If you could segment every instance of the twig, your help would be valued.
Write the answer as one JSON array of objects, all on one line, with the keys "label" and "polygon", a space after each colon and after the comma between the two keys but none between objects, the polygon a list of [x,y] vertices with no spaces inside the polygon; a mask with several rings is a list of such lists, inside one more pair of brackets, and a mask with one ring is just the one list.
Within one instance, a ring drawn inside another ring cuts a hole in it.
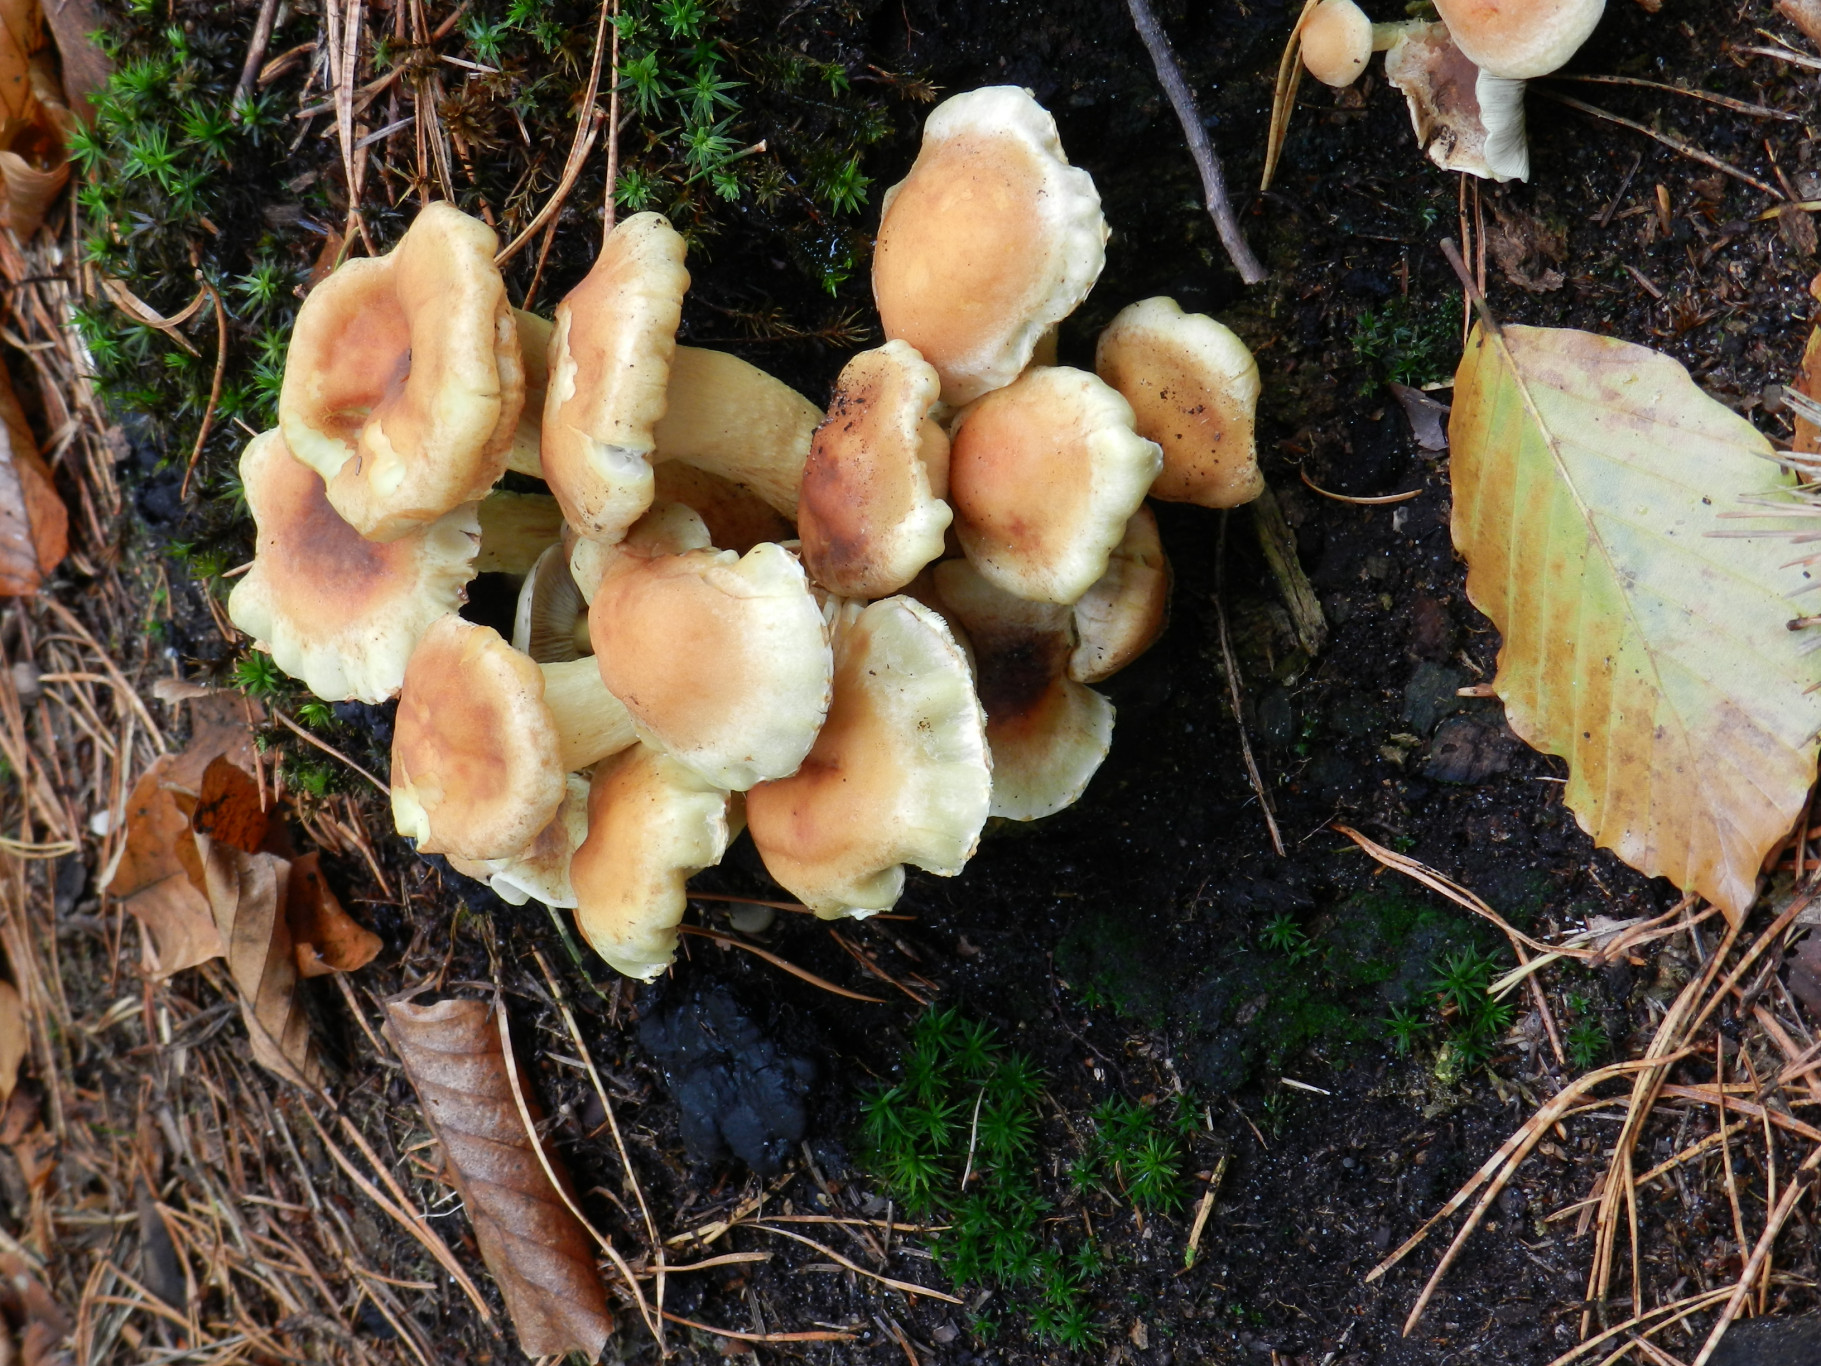
[{"label": "twig", "polygon": [[1600,74],[1565,74],[1556,72],[1543,79],[1554,81],[1570,81],[1616,85],[1624,85],[1673,93],[1715,105],[1750,117],[1800,122],[1803,115],[1775,109],[1704,90],[1661,83],[1634,77]]},{"label": "twig", "polygon": [[1259,801],[1273,846],[1279,857],[1287,857],[1286,850],[1276,822],[1271,800],[1251,748],[1244,719],[1243,700],[1237,667],[1231,648],[1224,604],[1224,552],[1229,513],[1224,508],[1221,513],[1216,554],[1216,579],[1214,597],[1219,638],[1230,698],[1240,738],[1243,761],[1252,787]]},{"label": "twig", "polygon": [[233,105],[237,110],[247,100],[258,76],[272,33],[279,0],[263,0],[249,44],[245,61],[234,94]]},{"label": "twig", "polygon": [[1300,36],[1310,16],[1318,4],[1318,0],[1306,0],[1288,38],[1278,68],[1267,141],[1266,155],[1259,188],[1261,193],[1269,189],[1285,142],[1303,72],[1300,60]]},{"label": "twig", "polygon": [[1168,40],[1152,12],[1147,0],[1126,0],[1136,29],[1149,53],[1159,78],[1180,122],[1204,187],[1206,205],[1226,252],[1245,284],[1258,284],[1268,275],[1248,246],[1228,200],[1221,164],[1212,146],[1194,100]]},{"label": "twig", "polygon": [[365,778],[387,797],[391,795],[389,786],[343,753],[311,734],[274,706],[270,713],[285,726],[302,739],[338,760]]},{"label": "twig", "polygon": [[1424,490],[1419,488],[1395,494],[1374,496],[1353,496],[1334,493],[1316,484],[1305,472],[1299,471],[1302,482],[1308,487],[1320,495],[1336,501],[1359,505],[1380,505],[1401,503],[1419,497]]},{"label": "twig", "polygon": [[1196,1258],[1200,1241],[1218,1195],[1230,1160],[1231,1153],[1223,1153],[1210,1176],[1207,1187],[1196,1213],[1185,1249],[1183,1271],[1191,1270]]},{"label": "twig", "polygon": [[856,1341],[856,1334],[831,1330],[773,1333],[752,1333],[715,1327],[668,1311],[662,1311],[664,1319],[716,1336],[747,1342],[764,1343],[830,1341]]},{"label": "twig", "polygon": [[618,136],[620,125],[620,32],[618,22],[620,15],[620,0],[612,0],[611,20],[613,25],[613,35],[611,41],[609,76],[609,99],[605,177],[605,190],[603,198],[603,245],[615,226],[616,218],[615,196],[619,169]]},{"label": "twig", "polygon": [[213,306],[218,328],[217,355],[210,394],[185,471],[179,494],[180,501],[187,500],[192,477],[207,439],[211,431],[221,396],[226,362],[226,350],[228,342],[226,314],[219,292],[199,271],[198,277]]},{"label": "twig", "polygon": [[1813,1149],[1785,1188],[1766,1221],[1765,1226],[1741,1274],[1693,1366],[1706,1366],[1731,1323],[1743,1306],[1753,1283],[1766,1263],[1775,1240],[1798,1200],[1814,1185],[1813,1179],[1802,1179],[1821,1166],[1821,1145]]},{"label": "twig", "polygon": [[716,942],[744,949],[806,982],[837,995],[867,1003],[886,1004],[883,999],[868,996],[842,988],[759,947],[746,941],[708,929],[680,924],[677,928],[680,933],[707,938]]},{"label": "twig", "polygon": [[961,1299],[942,1291],[885,1276],[863,1267],[823,1244],[797,1233],[755,1220],[743,1223],[736,1226],[767,1232],[793,1240],[811,1247],[847,1269],[903,1293],[935,1299],[954,1304],[965,1303]]},{"label": "twig", "polygon": [[929,1000],[889,975],[867,954],[849,941],[831,926],[828,930],[830,937],[862,966],[864,970],[899,990],[919,1006],[929,1006]]},{"label": "twig", "polygon": [[1779,190],[1720,159],[1685,142],[1636,122],[1558,92],[1539,88],[1538,93],[1578,111],[1622,126],[1651,138],[1676,153],[1722,172],[1776,199],[1784,198]]}]

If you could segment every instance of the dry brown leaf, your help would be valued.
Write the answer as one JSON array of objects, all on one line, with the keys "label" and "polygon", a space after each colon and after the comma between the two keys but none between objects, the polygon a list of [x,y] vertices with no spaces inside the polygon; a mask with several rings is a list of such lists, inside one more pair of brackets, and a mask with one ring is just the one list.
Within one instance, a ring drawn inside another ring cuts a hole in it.
[{"label": "dry brown leaf", "polygon": [[17,1082],[19,1069],[29,1050],[29,1037],[23,1003],[16,987],[10,982],[0,981],[0,1106],[9,1101]]},{"label": "dry brown leaf", "polygon": [[[523,1351],[532,1357],[579,1351],[595,1361],[613,1327],[589,1238],[549,1179],[532,1148],[514,1099],[492,1006],[484,1001],[450,999],[424,1007],[401,1001],[387,1004],[387,1030],[448,1161],[453,1183],[463,1200],[483,1258],[500,1287]],[[561,1171],[559,1159],[546,1147],[553,1169]]]},{"label": "dry brown leaf", "polygon": [[34,0],[9,0],[0,6],[0,189],[0,224],[12,228],[21,240],[32,234],[69,176],[64,137],[73,120],[65,105],[54,56],[49,50],[40,5]]},{"label": "dry brown leaf", "polygon": [[30,1263],[16,1252],[0,1253],[0,1306],[8,1326],[17,1326],[18,1366],[65,1366],[73,1359],[60,1348],[74,1326]]},{"label": "dry brown leaf", "polygon": [[313,851],[292,860],[287,912],[297,965],[302,977],[315,977],[337,971],[353,971],[373,960],[384,941],[349,916],[323,877],[319,867],[320,855]]},{"label": "dry brown leaf", "polygon": [[91,40],[90,35],[106,29],[105,13],[94,0],[43,0],[43,16],[58,52],[68,107],[84,124],[92,124],[95,116],[93,97],[102,92],[112,71],[112,62]]},{"label": "dry brown leaf", "polygon": [[68,513],[45,464],[4,369],[0,365],[0,596],[32,595],[68,552]]},{"label": "dry brown leaf", "polygon": [[1776,0],[1776,9],[1814,43],[1821,46],[1821,0]]},{"label": "dry brown leaf", "polygon": [[1814,781],[1821,710],[1814,659],[1787,626],[1793,594],[1812,581],[1788,549],[1790,519],[1766,518],[1749,527],[1725,517],[1790,487],[1767,440],[1740,416],[1701,392],[1679,362],[1638,346],[1580,331],[1508,326],[1495,335],[1476,328],[1457,374],[1451,425],[1454,541],[1468,561],[1467,594],[1504,634],[1495,686],[1514,730],[1529,743],[1570,763],[1564,801],[1594,840],[1642,871],[1709,898],[1737,923],[1753,900],[1762,859],[1792,826]]}]

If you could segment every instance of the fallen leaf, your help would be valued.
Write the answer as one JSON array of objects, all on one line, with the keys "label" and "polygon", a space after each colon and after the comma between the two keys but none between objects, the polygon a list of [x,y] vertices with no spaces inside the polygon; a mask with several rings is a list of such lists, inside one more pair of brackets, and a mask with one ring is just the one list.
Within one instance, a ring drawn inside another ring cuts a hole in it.
[{"label": "fallen leaf", "polygon": [[22,1000],[16,987],[10,982],[0,981],[0,1106],[9,1101],[17,1082],[19,1069],[29,1050],[29,1036]]},{"label": "fallen leaf", "polygon": [[32,595],[66,555],[68,546],[68,515],[4,369],[0,365],[0,596]]},{"label": "fallen leaf", "polygon": [[1821,46],[1821,0],[1776,0],[1776,9],[1814,43]]},{"label": "fallen leaf", "polygon": [[1566,277],[1548,263],[1563,261],[1567,246],[1566,233],[1517,206],[1492,200],[1495,223],[1487,235],[1489,248],[1501,271],[1510,282],[1529,292],[1551,292],[1562,288]]},{"label": "fallen leaf", "polygon": [[1808,583],[1777,523],[1749,532],[1720,515],[1788,486],[1768,442],[1749,423],[1700,391],[1680,364],[1645,348],[1585,332],[1512,326],[1494,335],[1475,329],[1457,374],[1451,426],[1454,543],[1468,561],[1468,596],[1504,634],[1494,691],[1504,700],[1510,725],[1530,745],[1569,760],[1565,801],[1587,833],[1636,868],[1709,898],[1736,921],[1750,905],[1764,853],[1790,829],[1814,780],[1821,696],[1811,691],[1817,668],[1788,629],[1789,595]]},{"label": "fallen leaf", "polygon": [[105,13],[94,0],[43,0],[44,19],[58,52],[68,107],[84,124],[93,124],[96,111],[93,98],[104,90],[112,70],[112,63],[90,36],[106,30]]},{"label": "fallen leaf", "polygon": [[292,860],[286,916],[292,936],[297,967],[303,977],[315,977],[337,971],[353,971],[372,961],[384,943],[380,937],[356,922],[349,916],[323,877],[319,868],[320,855],[313,851]]},{"label": "fallen leaf", "polygon": [[320,1067],[311,1043],[308,1021],[298,994],[299,973],[292,938],[284,911],[288,898],[289,860],[267,852],[250,853],[193,828],[192,834],[203,872],[204,888],[222,943],[229,971],[237,987],[254,1060],[288,1080],[311,1087],[320,1081]]},{"label": "fallen leaf", "polygon": [[[404,1002],[388,1003],[386,1029],[448,1161],[453,1185],[461,1196],[485,1264],[498,1283],[524,1353],[534,1357],[579,1351],[596,1360],[613,1326],[595,1266],[592,1243],[534,1154],[513,1095],[493,1008],[484,1001],[452,999],[425,1006]],[[546,1147],[553,1170],[562,1171],[558,1157]],[[521,1079],[534,1123],[539,1116]]]},{"label": "fallen leaf", "polygon": [[74,121],[65,105],[55,55],[49,47],[40,6],[32,0],[12,0],[0,5],[0,184],[6,192],[0,198],[0,223],[11,228],[21,240],[31,236],[70,174],[63,139]]}]

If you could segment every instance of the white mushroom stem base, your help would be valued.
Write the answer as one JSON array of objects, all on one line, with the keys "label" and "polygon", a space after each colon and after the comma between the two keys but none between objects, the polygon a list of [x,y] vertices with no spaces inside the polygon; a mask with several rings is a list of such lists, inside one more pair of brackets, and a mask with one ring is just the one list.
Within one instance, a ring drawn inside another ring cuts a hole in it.
[{"label": "white mushroom stem base", "polygon": [[1525,115],[1525,95],[1527,81],[1494,76],[1482,69],[1477,77],[1476,89],[1481,121],[1486,131],[1484,158],[1493,179],[1501,181],[1514,179],[1527,182],[1530,171]]}]

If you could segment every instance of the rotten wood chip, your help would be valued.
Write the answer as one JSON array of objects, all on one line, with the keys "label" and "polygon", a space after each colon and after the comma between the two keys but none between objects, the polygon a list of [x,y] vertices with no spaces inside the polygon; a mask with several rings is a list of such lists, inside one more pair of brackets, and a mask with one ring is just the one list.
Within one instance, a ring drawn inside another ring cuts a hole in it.
[{"label": "rotten wood chip", "polygon": [[[498,1029],[490,1003],[452,998],[425,1007],[406,1002],[388,1003],[386,1029],[448,1161],[451,1181],[461,1196],[484,1261],[498,1283],[524,1353],[534,1357],[580,1352],[595,1361],[613,1328],[605,1293],[595,1270],[592,1241],[551,1182],[533,1149],[514,1099]],[[533,1122],[540,1117],[521,1078]],[[561,1172],[560,1159],[546,1146],[552,1169]]]}]

